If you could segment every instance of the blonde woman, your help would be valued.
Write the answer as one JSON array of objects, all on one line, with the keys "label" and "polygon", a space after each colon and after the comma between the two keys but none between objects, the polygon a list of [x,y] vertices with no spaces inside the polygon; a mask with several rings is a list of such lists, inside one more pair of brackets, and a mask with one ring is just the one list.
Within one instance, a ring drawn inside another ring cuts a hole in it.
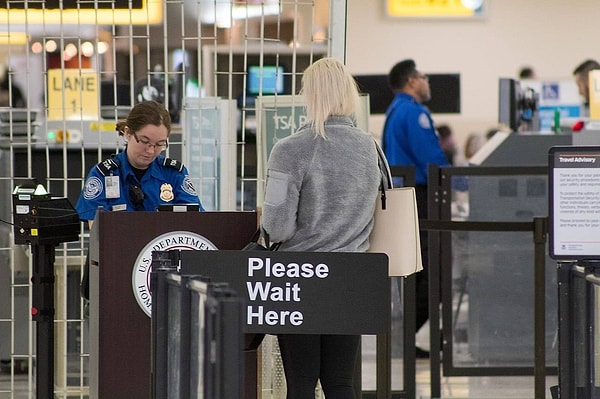
[{"label": "blonde woman", "polygon": [[[280,251],[365,252],[369,246],[369,237],[373,224],[373,214],[380,180],[375,143],[371,136],[355,126],[355,118],[359,109],[359,95],[355,81],[343,64],[332,58],[324,58],[317,61],[305,70],[302,81],[302,93],[306,106],[307,122],[292,135],[276,143],[268,160],[266,189],[261,222],[272,242],[281,242]],[[361,336],[339,335],[301,335],[285,334],[278,336],[287,384],[287,399],[312,399],[319,379],[326,399],[354,399],[353,388],[354,366]]]}]

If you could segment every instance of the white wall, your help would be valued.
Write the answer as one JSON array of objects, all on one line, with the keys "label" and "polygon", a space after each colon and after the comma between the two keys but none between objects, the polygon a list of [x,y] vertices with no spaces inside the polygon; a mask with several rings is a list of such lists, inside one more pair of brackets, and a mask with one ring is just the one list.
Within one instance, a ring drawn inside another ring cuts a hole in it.
[{"label": "white wall", "polygon": [[[470,132],[483,132],[497,124],[498,95],[498,78],[516,76],[520,67],[527,64],[534,67],[539,79],[572,79],[572,72],[576,65],[588,58],[600,59],[600,24],[596,23],[600,12],[600,3],[596,0],[487,0],[489,6],[485,18],[469,20],[402,19],[386,16],[385,0],[348,0],[347,64],[353,74],[386,74],[394,63],[406,58],[414,58],[418,68],[426,73],[461,73],[462,111],[460,115],[434,115],[435,124],[450,123],[461,144]],[[373,116],[370,122],[370,131],[379,135],[383,125],[383,116]]]}]

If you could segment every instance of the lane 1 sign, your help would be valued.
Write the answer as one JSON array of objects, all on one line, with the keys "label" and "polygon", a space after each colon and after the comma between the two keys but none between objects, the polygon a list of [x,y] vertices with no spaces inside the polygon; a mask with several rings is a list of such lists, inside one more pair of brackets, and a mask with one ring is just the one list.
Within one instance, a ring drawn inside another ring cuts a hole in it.
[{"label": "lane 1 sign", "polygon": [[99,92],[98,77],[96,71],[89,69],[50,69],[48,72],[48,120],[57,120],[90,119],[98,119],[99,103]]}]

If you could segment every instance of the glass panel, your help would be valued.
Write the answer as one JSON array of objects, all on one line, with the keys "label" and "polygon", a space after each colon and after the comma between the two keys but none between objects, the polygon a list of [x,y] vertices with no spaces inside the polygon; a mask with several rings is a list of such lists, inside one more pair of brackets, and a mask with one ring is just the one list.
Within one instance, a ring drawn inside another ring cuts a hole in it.
[{"label": "glass panel", "polygon": [[452,183],[452,212],[453,220],[488,221],[518,222],[527,221],[532,221],[534,217],[546,217],[548,204],[547,189],[547,177],[539,175],[535,176],[523,176],[452,176]]},{"label": "glass panel", "polygon": [[[261,186],[257,161],[255,100],[257,95],[296,94],[299,90],[303,70],[313,61],[326,55],[332,44],[329,36],[330,0],[281,2],[277,0],[236,2],[216,0],[122,1],[92,3],[84,1],[52,2],[43,0],[31,5],[25,16],[22,2],[12,2],[13,13],[1,12],[5,32],[1,34],[0,97],[0,193],[4,194],[0,207],[0,248],[0,304],[0,361],[10,369],[11,358],[16,356],[32,365],[34,357],[35,324],[31,322],[30,254],[26,246],[14,245],[11,235],[12,207],[10,194],[17,180],[34,177],[55,197],[66,197],[75,205],[88,173],[94,165],[124,148],[124,141],[115,131],[115,123],[126,116],[133,105],[144,100],[156,100],[168,107],[172,121],[168,147],[164,154],[185,163],[207,210],[256,210]],[[88,245],[88,227],[83,226],[81,241],[57,248],[56,257],[65,273],[56,285],[64,288],[56,302],[57,311],[56,397],[87,395],[89,391],[87,374],[89,354],[87,306],[80,298],[79,283]],[[217,96],[234,104],[221,137],[200,134],[201,127],[187,125],[184,114],[194,108],[190,99]],[[274,67],[281,71],[274,91],[268,88],[269,79],[259,78],[259,87],[249,87],[247,71],[251,65],[255,68]],[[28,395],[33,392],[35,372],[30,371],[16,389],[13,376],[0,386],[1,393]],[[199,159],[191,159],[186,150],[192,144],[186,134],[193,128],[203,140],[201,150],[193,152]],[[265,386],[284,389],[279,365],[275,376]],[[74,10],[78,5],[86,12]]]},{"label": "glass panel", "polygon": [[[391,379],[392,391],[400,391],[404,390],[404,374],[403,363],[404,359],[403,342],[404,320],[404,313],[403,309],[404,303],[402,295],[403,289],[404,278],[398,277],[391,277],[391,284],[391,344],[390,348],[391,352]],[[376,391],[376,353],[377,336],[362,336],[362,387],[363,391]]]},{"label": "glass panel", "polygon": [[403,364],[404,358],[404,344],[403,335],[405,322],[404,321],[404,310],[405,302],[403,299],[404,285],[405,279],[400,277],[392,277],[391,298],[392,303],[391,316],[392,325],[391,328],[391,353],[392,365],[391,369],[392,387],[392,391],[400,391],[405,389],[404,372]]},{"label": "glass panel", "polygon": [[575,379],[575,389],[578,390],[588,386],[589,364],[589,357],[588,324],[587,309],[588,297],[588,292],[587,288],[588,284],[584,278],[573,278],[572,283],[571,292],[573,303],[572,311],[573,313],[574,329],[572,338],[574,341],[574,359],[578,360],[574,365],[573,375]]},{"label": "glass panel", "polygon": [[[515,367],[534,365],[534,276],[533,241],[531,232],[453,232],[452,237],[452,330],[454,366]],[[548,364],[557,364],[557,307],[556,272],[551,259],[547,259],[546,286],[546,356]]]}]

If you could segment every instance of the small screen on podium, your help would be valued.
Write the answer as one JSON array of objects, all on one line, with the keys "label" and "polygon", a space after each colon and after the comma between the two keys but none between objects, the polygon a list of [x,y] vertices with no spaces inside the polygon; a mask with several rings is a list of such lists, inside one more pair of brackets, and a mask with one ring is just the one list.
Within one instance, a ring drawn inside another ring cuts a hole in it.
[{"label": "small screen on podium", "polygon": [[199,211],[199,205],[197,204],[160,204],[157,209],[158,211],[173,212],[182,212],[195,211]]}]

